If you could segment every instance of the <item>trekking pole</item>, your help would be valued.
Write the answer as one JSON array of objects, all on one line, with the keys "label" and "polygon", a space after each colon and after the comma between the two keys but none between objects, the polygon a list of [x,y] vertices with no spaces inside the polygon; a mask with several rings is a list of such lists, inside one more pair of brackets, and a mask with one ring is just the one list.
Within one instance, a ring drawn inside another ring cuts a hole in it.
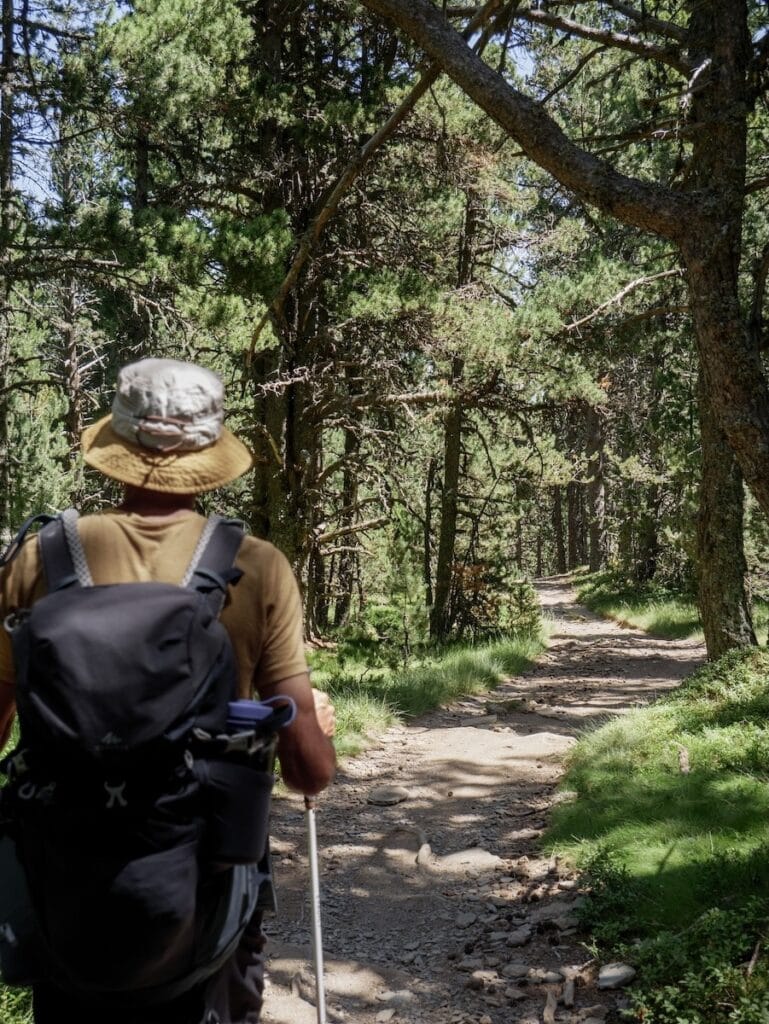
[{"label": "trekking pole", "polygon": [[315,814],[316,804],[315,797],[305,796],[304,800],[306,816],[308,843],[308,855],[310,871],[310,882],[312,909],[312,941],[313,961],[316,984],[316,1007],[318,1024],[326,1024],[326,1009],[321,918],[318,854]]}]

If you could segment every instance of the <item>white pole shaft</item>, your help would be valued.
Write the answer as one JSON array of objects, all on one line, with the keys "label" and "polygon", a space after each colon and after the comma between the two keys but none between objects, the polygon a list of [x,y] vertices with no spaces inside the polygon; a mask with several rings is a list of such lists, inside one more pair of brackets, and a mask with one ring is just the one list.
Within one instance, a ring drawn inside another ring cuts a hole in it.
[{"label": "white pole shaft", "polygon": [[316,984],[316,1007],[318,1024],[326,1024],[326,1008],[320,896],[319,867],[315,811],[315,802],[313,798],[305,797],[306,818],[308,842],[308,854],[310,873],[310,887],[312,911],[312,944],[313,960]]}]

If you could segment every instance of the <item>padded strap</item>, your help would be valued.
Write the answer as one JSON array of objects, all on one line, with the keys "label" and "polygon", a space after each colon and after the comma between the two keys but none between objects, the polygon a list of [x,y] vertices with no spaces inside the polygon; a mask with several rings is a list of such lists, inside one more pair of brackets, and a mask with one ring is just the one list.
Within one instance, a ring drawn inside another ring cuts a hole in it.
[{"label": "padded strap", "polygon": [[210,595],[211,605],[217,614],[221,611],[229,584],[237,582],[241,574],[238,570],[234,569],[234,562],[244,537],[244,527],[241,521],[213,515],[207,522],[181,584],[206,595]]},{"label": "padded strap", "polygon": [[47,587],[49,593],[74,585],[92,587],[93,583],[77,528],[78,512],[74,509],[67,509],[41,530],[39,534],[39,541]]}]

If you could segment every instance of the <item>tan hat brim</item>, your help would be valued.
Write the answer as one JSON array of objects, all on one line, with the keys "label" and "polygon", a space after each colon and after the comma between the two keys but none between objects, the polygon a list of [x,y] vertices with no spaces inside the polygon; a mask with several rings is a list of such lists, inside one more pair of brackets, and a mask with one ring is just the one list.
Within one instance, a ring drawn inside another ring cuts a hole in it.
[{"label": "tan hat brim", "polygon": [[248,471],[253,466],[253,457],[244,444],[225,428],[215,443],[203,449],[193,451],[158,453],[129,442],[114,432],[111,425],[111,415],[107,415],[84,430],[81,436],[81,446],[85,462],[105,475],[123,483],[163,493],[182,494],[200,493],[226,484]]}]

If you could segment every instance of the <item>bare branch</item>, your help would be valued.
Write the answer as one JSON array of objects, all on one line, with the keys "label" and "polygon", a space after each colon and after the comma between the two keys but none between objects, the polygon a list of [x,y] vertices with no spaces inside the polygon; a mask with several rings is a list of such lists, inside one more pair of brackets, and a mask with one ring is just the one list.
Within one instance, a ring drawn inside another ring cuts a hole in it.
[{"label": "bare branch", "polygon": [[608,46],[629,51],[665,64],[688,78],[692,70],[690,63],[683,58],[679,48],[674,46],[660,47],[646,41],[637,36],[586,25],[537,9],[518,11],[518,17],[531,23],[544,25],[574,36],[601,43]]},{"label": "bare branch", "polygon": [[769,175],[751,180],[745,184],[744,194],[751,194],[769,187]]},{"label": "bare branch", "polygon": [[661,36],[672,39],[680,43],[685,44],[687,40],[687,30],[670,22],[653,17],[644,10],[638,10],[620,0],[608,0],[608,5],[619,13],[636,22],[639,28],[651,31]]},{"label": "bare branch", "polygon": [[556,95],[575,79],[584,68],[593,58],[607,49],[606,45],[599,45],[590,51],[578,61],[575,67],[570,71],[544,96],[540,102],[545,106]]},{"label": "bare branch", "polygon": [[314,539],[316,544],[323,544],[331,542],[343,536],[347,536],[374,529],[387,524],[389,520],[387,516],[381,516],[364,522],[350,525],[318,535]]},{"label": "bare branch", "polygon": [[674,276],[683,277],[683,271],[679,268],[673,268],[656,274],[638,278],[624,286],[620,291],[600,305],[590,313],[578,320],[565,325],[564,330],[570,332],[575,330],[594,319],[607,309],[620,302],[629,294],[638,288],[658,280]]}]

